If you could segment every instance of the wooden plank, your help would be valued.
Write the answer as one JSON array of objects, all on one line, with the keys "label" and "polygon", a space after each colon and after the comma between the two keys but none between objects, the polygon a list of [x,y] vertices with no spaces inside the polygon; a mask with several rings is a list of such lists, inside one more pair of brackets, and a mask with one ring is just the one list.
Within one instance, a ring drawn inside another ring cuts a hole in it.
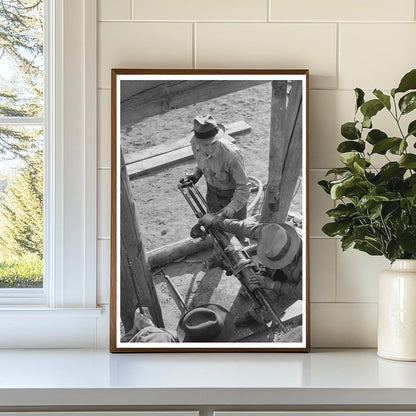
[{"label": "wooden plank", "polygon": [[[126,166],[128,175],[130,179],[136,178],[145,174],[188,160],[193,159],[193,153],[190,144],[184,147],[159,154],[153,155],[147,158],[136,161],[131,163]],[[226,128],[226,133],[225,138],[234,144],[235,139],[229,135],[229,133],[234,134],[245,132],[252,128],[245,122],[239,122],[237,123],[233,123]],[[189,139],[186,140],[189,144]]]},{"label": "wooden plank", "polygon": [[[203,81],[175,80],[177,81],[162,81],[159,85],[149,84],[150,88],[140,87],[144,89],[139,92],[135,91],[129,98],[125,99],[121,102],[121,128],[138,122],[146,118],[159,114],[163,114],[172,109],[180,108],[200,102],[207,101],[211,99],[271,81],[247,81],[242,80],[222,81],[213,81],[215,80]],[[129,95],[128,91],[124,90],[122,95],[126,97]]]},{"label": "wooden plank", "polygon": [[131,187],[127,174],[123,159],[121,156],[120,199],[120,216],[122,220],[120,224],[120,253],[121,257],[120,272],[120,299],[120,309],[121,317],[126,333],[132,328],[134,320],[134,315],[136,308],[146,306],[151,314],[153,322],[160,327],[164,326],[161,310],[154,285],[152,275],[145,250],[142,241],[140,226],[136,214],[135,205],[132,198]]},{"label": "wooden plank", "polygon": [[[179,139],[166,142],[150,147],[144,149],[139,152],[141,153],[132,153],[125,156],[126,166],[132,163],[152,157],[160,155],[175,150],[185,147],[189,146],[189,135]],[[236,122],[230,123],[224,125],[227,134],[231,136],[238,134],[242,134],[251,130],[251,126],[243,120],[241,120]],[[231,142],[235,142],[234,138]]]},{"label": "wooden plank", "polygon": [[285,222],[301,168],[302,160],[302,114],[301,110],[302,96],[302,81],[293,81],[289,97],[289,101],[286,108],[286,96],[284,92],[285,86],[277,84],[282,81],[272,82],[273,97],[272,100],[272,114],[270,144],[269,171],[269,180],[266,192],[262,211],[261,222],[273,223],[278,222]]}]

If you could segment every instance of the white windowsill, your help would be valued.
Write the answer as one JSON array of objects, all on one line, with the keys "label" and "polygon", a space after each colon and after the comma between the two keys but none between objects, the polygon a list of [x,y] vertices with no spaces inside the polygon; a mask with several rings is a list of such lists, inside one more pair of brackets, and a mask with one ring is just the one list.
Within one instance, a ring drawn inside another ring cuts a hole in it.
[{"label": "white windowsill", "polygon": [[287,409],[303,406],[316,409],[326,407],[331,409],[352,406],[368,409],[393,408],[397,410],[407,406],[416,410],[416,363],[397,362],[378,358],[374,349],[346,350],[314,350],[310,353],[231,353],[227,354],[149,353],[111,354],[104,350],[64,350],[0,350],[0,411],[6,407],[15,409],[44,407],[62,409],[66,406],[110,408],[116,406],[154,407],[191,406],[198,408],[205,406],[258,406],[269,406],[275,409]]},{"label": "white windowsill", "polygon": [[[0,310],[0,348],[93,348],[97,347],[97,323],[103,312],[103,308],[66,308],[24,307],[8,307],[2,306]],[[0,377],[2,376],[1,365],[0,367]]]},{"label": "white windowsill", "polygon": [[100,317],[102,310],[101,308],[52,308],[32,306],[29,305],[27,306],[12,307],[8,306],[0,306],[0,317],[9,316],[26,316],[30,317],[34,319],[41,317],[56,316],[59,314],[59,316],[76,317],[92,317],[96,318]]}]

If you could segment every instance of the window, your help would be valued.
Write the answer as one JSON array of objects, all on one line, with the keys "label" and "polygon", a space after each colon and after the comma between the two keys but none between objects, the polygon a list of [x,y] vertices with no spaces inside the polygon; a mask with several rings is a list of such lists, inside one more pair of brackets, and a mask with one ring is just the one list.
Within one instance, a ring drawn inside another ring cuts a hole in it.
[{"label": "window", "polygon": [[[7,114],[0,114],[2,126],[11,126],[15,129],[28,129],[37,134],[37,144],[43,147],[44,169],[44,197],[43,201],[44,223],[43,273],[45,277],[42,287],[1,289],[0,294],[0,347],[12,348],[55,347],[94,347],[97,342],[97,328],[103,326],[97,319],[101,315],[96,305],[96,93],[96,0],[75,1],[71,0],[42,0],[44,19],[44,29],[45,48],[42,54],[44,75],[44,112],[39,112],[35,115],[23,114],[17,118]],[[6,0],[12,4],[23,5],[33,0]],[[0,0],[0,7],[7,1]],[[26,103],[22,108],[29,108]]]},{"label": "window", "polygon": [[44,91],[44,5],[42,0],[0,0],[0,28],[2,41],[0,45],[0,292],[4,289],[43,288],[44,284],[43,273],[43,167],[45,124]]}]

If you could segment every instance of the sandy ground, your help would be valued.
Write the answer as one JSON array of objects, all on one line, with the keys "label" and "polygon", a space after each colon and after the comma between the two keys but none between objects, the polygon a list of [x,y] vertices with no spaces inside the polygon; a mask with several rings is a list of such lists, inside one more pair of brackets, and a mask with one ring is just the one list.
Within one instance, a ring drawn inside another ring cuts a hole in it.
[{"label": "sandy ground", "polygon": [[[266,184],[268,170],[271,84],[264,84],[255,87],[181,109],[172,110],[165,114],[149,118],[125,129],[121,133],[123,154],[127,163],[138,159],[143,149],[162,144],[166,144],[166,150],[178,148],[178,141],[191,134],[193,118],[198,114],[212,114],[218,122],[225,124],[243,120],[252,127],[250,132],[235,137],[237,146],[243,151],[248,176],[254,176]],[[169,168],[140,177],[131,181],[132,190],[138,216],[144,237],[144,245],[148,251],[188,237],[190,229],[196,220],[190,208],[176,187],[179,179],[194,166],[194,161],[181,163]],[[218,267],[205,273],[201,271],[201,261],[211,253],[200,253],[196,255],[165,267],[188,306],[192,307],[207,303],[217,303],[229,309],[233,317],[240,315],[249,308],[249,301],[238,295],[241,285],[234,276],[226,276]],[[161,305],[166,327],[175,329],[182,312],[179,303],[160,274],[155,273],[155,284]],[[293,199],[290,211],[298,217],[302,215],[301,185]],[[234,338],[239,339],[265,328],[258,324],[248,327],[236,329]],[[264,341],[269,341],[276,337],[279,331],[270,331],[262,337]],[[202,178],[197,187],[205,194],[205,182]],[[284,309],[287,302],[280,303]]]}]

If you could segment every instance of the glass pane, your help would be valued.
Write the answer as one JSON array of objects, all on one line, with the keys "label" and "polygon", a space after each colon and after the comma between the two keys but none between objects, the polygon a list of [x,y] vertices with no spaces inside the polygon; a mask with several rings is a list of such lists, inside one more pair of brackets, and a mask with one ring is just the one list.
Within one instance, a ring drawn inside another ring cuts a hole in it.
[{"label": "glass pane", "polygon": [[44,68],[43,45],[43,2],[39,0],[1,0],[0,15],[0,29],[1,33],[0,54],[0,116],[22,117],[43,115],[43,88]]},{"label": "glass pane", "polygon": [[43,129],[38,127],[24,127],[0,126],[0,288],[37,288],[43,285],[43,151]]}]

